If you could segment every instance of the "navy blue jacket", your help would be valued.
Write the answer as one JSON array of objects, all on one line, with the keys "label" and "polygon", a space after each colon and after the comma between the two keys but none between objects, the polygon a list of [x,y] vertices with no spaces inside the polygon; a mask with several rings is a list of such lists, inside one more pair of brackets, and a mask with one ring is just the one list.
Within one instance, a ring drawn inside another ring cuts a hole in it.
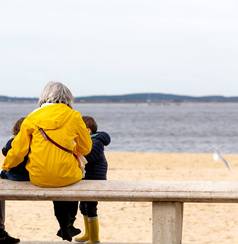
[{"label": "navy blue jacket", "polygon": [[[13,168],[11,168],[9,172],[15,174],[23,176],[29,177],[29,174],[25,167],[28,160],[28,156],[25,156],[24,161],[17,166]],[[11,148],[11,145],[14,138],[11,138],[7,143],[2,149],[2,153],[5,157],[6,156],[8,152]]]},{"label": "navy blue jacket", "polygon": [[96,134],[92,134],[91,136],[93,143],[92,149],[90,153],[86,156],[86,158],[88,162],[85,167],[85,171],[86,171],[84,180],[85,179],[106,180],[106,176],[108,167],[108,164],[106,158],[104,154],[104,146],[105,146],[109,145],[111,140],[109,135],[105,132],[97,132]]}]

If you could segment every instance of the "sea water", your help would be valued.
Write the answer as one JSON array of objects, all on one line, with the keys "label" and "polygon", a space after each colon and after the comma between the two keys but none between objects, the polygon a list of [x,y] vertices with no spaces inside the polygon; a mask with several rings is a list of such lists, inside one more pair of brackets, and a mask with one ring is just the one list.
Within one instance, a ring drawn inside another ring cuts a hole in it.
[{"label": "sea water", "polygon": [[[238,153],[238,103],[167,103],[163,104],[159,103],[131,104],[126,103],[108,104],[102,104],[75,104],[74,108],[79,111],[84,115],[89,115],[95,117],[99,130],[109,132],[112,141],[107,150],[114,151],[175,152],[210,152],[216,149],[225,153]],[[36,104],[22,103],[0,103],[0,146],[2,147],[11,135],[11,129],[15,121],[19,118],[26,115],[38,106]]]}]

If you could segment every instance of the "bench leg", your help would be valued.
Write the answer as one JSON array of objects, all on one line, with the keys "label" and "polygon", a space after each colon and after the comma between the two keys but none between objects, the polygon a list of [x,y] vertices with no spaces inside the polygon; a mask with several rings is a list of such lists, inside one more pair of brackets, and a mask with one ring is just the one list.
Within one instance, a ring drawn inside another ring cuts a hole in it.
[{"label": "bench leg", "polygon": [[182,235],[183,213],[183,203],[179,202],[153,202],[152,208],[153,222],[153,244],[181,244],[182,242]]}]

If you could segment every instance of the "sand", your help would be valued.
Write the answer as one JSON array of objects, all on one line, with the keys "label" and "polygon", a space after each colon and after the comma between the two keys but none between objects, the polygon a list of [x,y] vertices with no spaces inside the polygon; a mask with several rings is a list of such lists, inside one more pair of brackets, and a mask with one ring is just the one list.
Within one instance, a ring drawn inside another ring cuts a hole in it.
[{"label": "sand", "polygon": [[[221,162],[214,162],[211,154],[189,154],[185,153],[181,154],[141,153],[107,152],[107,156],[109,163],[108,179],[143,180],[208,180],[217,181],[221,180],[232,181],[238,180],[238,155],[225,155],[226,159],[230,161],[233,169],[230,173]],[[238,204],[211,204],[203,203],[201,204],[185,204],[184,213],[183,244],[221,244],[231,244],[238,243]],[[107,202],[101,202],[99,205],[100,228],[101,240],[107,242],[151,242],[151,203],[139,203],[117,202],[113,203]],[[55,234],[58,229],[58,225],[54,216],[51,202],[46,202],[6,201],[7,208],[6,229],[13,235],[25,240],[42,240],[55,241],[60,240]],[[76,225],[83,229],[82,215],[78,214]]]}]

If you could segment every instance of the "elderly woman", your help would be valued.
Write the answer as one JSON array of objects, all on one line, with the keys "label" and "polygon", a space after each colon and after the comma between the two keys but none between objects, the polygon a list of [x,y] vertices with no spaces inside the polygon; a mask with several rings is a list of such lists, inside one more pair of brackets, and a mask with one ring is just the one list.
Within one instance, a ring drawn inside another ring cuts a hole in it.
[{"label": "elderly woman", "polygon": [[[29,171],[30,180],[33,184],[42,187],[57,187],[66,186],[77,182],[81,180],[83,175],[78,163],[77,155],[86,155],[90,152],[92,145],[90,135],[83,121],[80,113],[72,109],[72,105],[73,97],[69,89],[61,83],[57,82],[49,82],[44,89],[39,100],[39,108],[30,113],[25,119],[22,124],[19,132],[12,143],[12,147],[7,154],[2,168],[7,171],[21,163],[28,154],[28,161],[25,168]],[[60,229],[57,234],[65,240],[71,241],[73,236],[81,231],[73,227],[73,223],[77,214],[78,202],[68,202],[54,201],[54,206],[55,214],[60,226]]]}]

